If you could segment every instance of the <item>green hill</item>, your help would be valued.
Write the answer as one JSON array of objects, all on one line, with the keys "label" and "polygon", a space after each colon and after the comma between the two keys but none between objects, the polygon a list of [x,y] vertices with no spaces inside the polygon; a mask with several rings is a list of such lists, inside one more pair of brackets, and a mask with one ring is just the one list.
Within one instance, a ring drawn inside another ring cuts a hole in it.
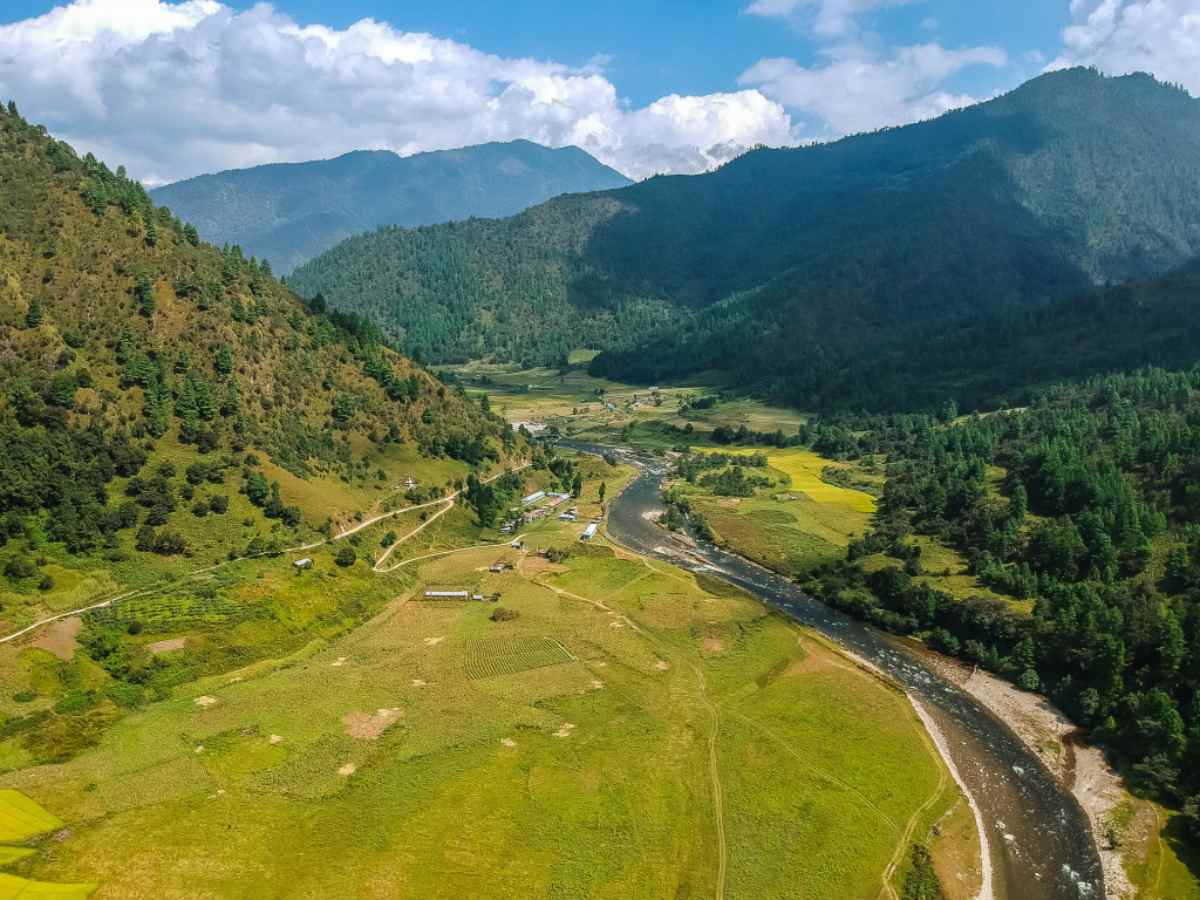
[{"label": "green hill", "polygon": [[25,122],[11,105],[0,119],[0,345],[0,509],[5,513],[0,534],[0,633],[37,616],[206,562],[311,540],[342,526],[354,511],[377,507],[410,476],[421,482],[420,491],[446,491],[445,484],[504,460],[521,442],[505,423],[387,346],[373,326],[358,318],[311,309],[273,278],[265,263],[201,243],[193,229],[151,203],[141,186]]},{"label": "green hill", "polygon": [[559,198],[508,220],[469,222],[411,230],[389,229],[350,240],[299,269],[292,283],[304,295],[322,294],[334,307],[368,313],[407,349],[435,362],[486,356],[532,364],[555,364],[574,346],[606,350],[593,364],[594,373],[649,382],[714,369],[802,406],[823,404],[811,391],[824,373],[928,330],[1042,305],[1101,283],[1158,276],[1200,253],[1200,102],[1143,74],[1112,79],[1080,68],[1042,76],[1003,97],[929,121],[802,149],[754,151],[706,176],[657,178],[617,191]]},{"label": "green hill", "polygon": [[471,218],[508,216],[560,194],[623,187],[632,182],[576,147],[553,149],[523,140],[401,157],[389,151],[357,151],[329,160],[263,166],[202,176],[153,190],[151,197],[197,227],[206,241],[241,245],[246,252],[269,260],[283,274],[348,237],[384,225],[413,226]]}]

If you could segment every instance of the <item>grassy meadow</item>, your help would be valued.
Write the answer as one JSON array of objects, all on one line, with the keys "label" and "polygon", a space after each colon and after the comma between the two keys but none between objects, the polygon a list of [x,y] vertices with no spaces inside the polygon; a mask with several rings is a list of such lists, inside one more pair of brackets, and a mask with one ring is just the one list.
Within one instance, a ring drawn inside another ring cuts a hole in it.
[{"label": "grassy meadow", "polygon": [[[580,524],[543,520],[526,530],[526,551],[493,544],[457,505],[394,550],[383,575],[368,566],[382,523],[358,533],[360,562],[345,570],[333,565],[331,547],[313,551],[314,568],[296,575],[286,557],[241,562],[216,575],[212,592],[179,591],[131,608],[148,624],[139,639],[160,648],[166,667],[157,700],[120,714],[101,707],[93,744],[54,764],[37,764],[19,734],[0,741],[0,821],[0,897],[536,897],[877,897],[902,878],[909,845],[956,816],[960,798],[905,697],[812,635],[729,586],[629,554],[607,542],[578,543]],[[102,680],[60,634],[56,645],[0,648],[0,674],[11,674],[46,707],[72,684]],[[633,473],[590,460],[580,512],[597,513],[599,480],[614,494]],[[934,850],[938,859],[970,858],[974,831],[942,828]],[[433,586],[501,595],[496,603],[424,600]],[[552,563],[533,548],[561,547],[566,557]],[[248,651],[233,653],[229,633]]]}]

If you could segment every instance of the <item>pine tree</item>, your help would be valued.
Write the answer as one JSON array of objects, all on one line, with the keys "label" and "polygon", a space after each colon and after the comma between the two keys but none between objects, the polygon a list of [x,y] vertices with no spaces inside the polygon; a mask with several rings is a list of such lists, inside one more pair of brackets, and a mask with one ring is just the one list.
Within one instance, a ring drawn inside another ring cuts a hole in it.
[{"label": "pine tree", "polygon": [[40,300],[35,298],[29,303],[25,318],[25,324],[27,329],[34,329],[40,326],[43,320],[43,312]]}]

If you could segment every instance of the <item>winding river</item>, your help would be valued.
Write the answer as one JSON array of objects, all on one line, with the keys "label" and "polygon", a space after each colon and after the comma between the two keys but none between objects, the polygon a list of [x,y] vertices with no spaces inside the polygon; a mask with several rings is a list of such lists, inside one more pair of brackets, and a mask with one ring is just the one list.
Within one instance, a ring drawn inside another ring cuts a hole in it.
[{"label": "winding river", "polygon": [[[666,472],[661,461],[628,457],[642,472],[610,505],[607,529],[610,536],[633,551],[699,569],[710,570],[809,627],[814,628],[892,677],[920,702],[945,737],[946,747],[960,778],[978,806],[991,850],[993,893],[998,900],[1077,900],[1104,897],[1102,870],[1085,812],[1018,737],[979,702],[938,674],[891,637],[809,598],[788,580],[711,545],[699,544],[685,555],[670,547],[671,540],[646,514],[662,510],[661,483]],[[608,449],[589,444],[563,442],[564,446],[593,454]]]}]

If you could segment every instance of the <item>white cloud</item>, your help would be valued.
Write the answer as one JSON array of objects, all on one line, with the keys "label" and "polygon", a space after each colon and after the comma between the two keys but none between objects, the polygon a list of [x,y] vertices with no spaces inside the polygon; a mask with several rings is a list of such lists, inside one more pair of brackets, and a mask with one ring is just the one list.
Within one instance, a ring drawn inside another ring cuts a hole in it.
[{"label": "white cloud", "polygon": [[1071,25],[1064,29],[1062,36],[1064,47],[1048,68],[1055,69],[1078,65],[1093,65],[1111,74],[1124,74],[1134,71],[1150,72],[1162,80],[1183,84],[1194,94],[1200,94],[1200,0],[1071,0]]},{"label": "white cloud", "polygon": [[749,14],[766,17],[775,17],[788,19],[798,26],[807,25],[817,36],[828,39],[839,39],[855,33],[858,29],[858,18],[876,9],[908,5],[916,0],[755,0],[744,11]]},{"label": "white cloud", "polygon": [[973,97],[947,90],[943,83],[965,68],[980,65],[1000,68],[1008,63],[1005,51],[995,47],[977,47],[951,51],[935,43],[897,48],[884,57],[858,44],[851,43],[825,48],[826,63],[808,68],[789,58],[763,59],[740,76],[739,84],[755,87],[790,110],[804,113],[823,122],[833,134],[845,134],[934,117],[949,110],[976,102]]},{"label": "white cloud", "polygon": [[240,13],[213,0],[76,0],[43,16],[0,27],[0,97],[13,97],[28,116],[80,147],[154,184],[217,169],[332,156],[353,149],[389,148],[404,153],[522,137],[552,146],[576,144],[634,178],[661,171],[698,172],[755,143],[794,144],[793,123],[781,105],[753,89],[703,96],[667,96],[643,108],[631,109],[604,74],[605,56],[574,69],[551,61],[498,57],[453,40],[403,31],[368,18],[343,30],[300,25],[264,4]]}]

